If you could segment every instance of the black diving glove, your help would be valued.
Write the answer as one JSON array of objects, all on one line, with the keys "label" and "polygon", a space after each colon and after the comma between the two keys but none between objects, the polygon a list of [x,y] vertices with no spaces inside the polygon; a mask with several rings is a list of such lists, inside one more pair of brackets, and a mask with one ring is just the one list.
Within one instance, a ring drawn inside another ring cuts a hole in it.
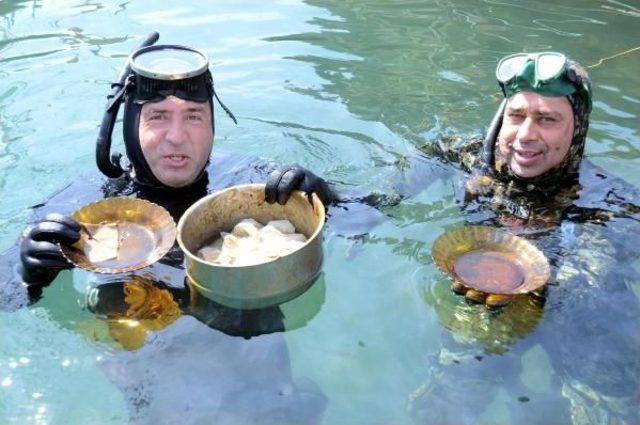
[{"label": "black diving glove", "polygon": [[317,176],[310,171],[297,165],[289,165],[280,167],[271,172],[267,179],[265,191],[265,198],[268,203],[272,203],[277,202],[282,205],[286,203],[294,190],[300,190],[305,192],[309,196],[315,192],[324,205],[332,203],[335,199],[334,195],[329,186],[323,179]]},{"label": "black diving glove", "polygon": [[69,217],[54,213],[47,216],[28,230],[20,244],[20,271],[23,281],[28,285],[46,285],[52,282],[61,270],[74,267],[63,256],[57,243],[66,244],[72,244],[80,238],[80,225],[74,220]]}]

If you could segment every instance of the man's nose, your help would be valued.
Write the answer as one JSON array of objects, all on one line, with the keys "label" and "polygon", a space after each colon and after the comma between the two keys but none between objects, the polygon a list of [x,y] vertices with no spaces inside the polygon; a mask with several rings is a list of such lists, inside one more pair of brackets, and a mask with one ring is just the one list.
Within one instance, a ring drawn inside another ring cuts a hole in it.
[{"label": "man's nose", "polygon": [[167,141],[173,144],[180,144],[184,141],[184,137],[185,131],[184,125],[181,120],[177,119],[173,119],[170,124],[168,128],[165,136]]},{"label": "man's nose", "polygon": [[521,142],[533,141],[538,140],[539,136],[537,123],[535,121],[532,117],[526,117],[524,121],[520,125],[517,132],[517,139]]}]

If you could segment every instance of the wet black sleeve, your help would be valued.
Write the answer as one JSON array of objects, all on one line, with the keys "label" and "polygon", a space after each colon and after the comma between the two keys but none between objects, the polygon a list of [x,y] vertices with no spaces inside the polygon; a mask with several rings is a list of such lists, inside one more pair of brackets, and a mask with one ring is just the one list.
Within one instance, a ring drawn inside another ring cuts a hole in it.
[{"label": "wet black sleeve", "polygon": [[[31,215],[24,227],[28,227],[44,219],[47,215],[52,213],[68,215],[80,207],[92,201],[103,198],[102,187],[105,183],[105,178],[96,173],[91,175],[80,177],[75,181],[63,187],[41,203],[30,207]],[[43,286],[34,285],[28,289],[22,280],[18,267],[20,263],[20,256],[19,243],[21,239],[18,239],[15,244],[5,251],[0,257],[0,310],[16,310],[38,300],[45,293]]]},{"label": "wet black sleeve", "polygon": [[14,245],[1,255],[0,260],[0,311],[13,311],[24,307],[28,305],[31,299],[34,300],[39,299],[42,289],[34,287],[28,290],[26,285],[23,284],[21,276],[18,269],[18,265],[20,261],[20,255],[18,245]]}]

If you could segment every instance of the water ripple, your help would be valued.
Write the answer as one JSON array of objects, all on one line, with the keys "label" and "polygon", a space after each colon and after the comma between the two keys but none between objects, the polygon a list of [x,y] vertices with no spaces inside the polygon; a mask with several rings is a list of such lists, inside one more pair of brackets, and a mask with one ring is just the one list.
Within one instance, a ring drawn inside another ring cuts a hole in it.
[{"label": "water ripple", "polygon": [[274,12],[247,12],[225,13],[203,14],[197,14],[197,16],[183,16],[186,15],[193,15],[196,9],[192,8],[174,8],[165,10],[151,12],[137,15],[137,18],[141,24],[148,25],[168,25],[182,27],[234,22],[237,23],[252,23],[281,20],[283,17],[280,13]]}]

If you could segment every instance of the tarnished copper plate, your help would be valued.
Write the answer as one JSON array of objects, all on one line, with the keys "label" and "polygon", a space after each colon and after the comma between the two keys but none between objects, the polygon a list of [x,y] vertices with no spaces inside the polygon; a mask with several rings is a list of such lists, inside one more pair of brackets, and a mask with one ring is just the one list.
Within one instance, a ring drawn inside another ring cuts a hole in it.
[{"label": "tarnished copper plate", "polygon": [[163,208],[153,203],[139,199],[127,197],[117,197],[94,202],[79,209],[71,216],[81,224],[81,239],[71,246],[61,246],[63,254],[68,260],[78,267],[98,273],[121,273],[140,269],[155,262],[167,253],[174,243],[176,234],[176,225],[169,213]]},{"label": "tarnished copper plate", "polygon": [[452,266],[452,272],[461,283],[467,286],[479,289],[482,288],[484,292],[493,293],[499,293],[502,291],[511,291],[517,288],[523,284],[525,279],[524,268],[520,263],[518,256],[513,253],[494,251],[481,249],[468,252],[461,255],[454,260]]},{"label": "tarnished copper plate", "polygon": [[508,301],[509,297],[491,297],[487,298],[487,294],[513,295],[529,293],[542,287],[550,278],[550,266],[543,253],[525,239],[495,228],[480,226],[464,226],[447,231],[436,239],[432,249],[432,256],[436,265],[452,279],[456,293],[466,293],[468,288],[473,290],[471,299],[480,302],[486,302],[493,305],[499,305]]}]

